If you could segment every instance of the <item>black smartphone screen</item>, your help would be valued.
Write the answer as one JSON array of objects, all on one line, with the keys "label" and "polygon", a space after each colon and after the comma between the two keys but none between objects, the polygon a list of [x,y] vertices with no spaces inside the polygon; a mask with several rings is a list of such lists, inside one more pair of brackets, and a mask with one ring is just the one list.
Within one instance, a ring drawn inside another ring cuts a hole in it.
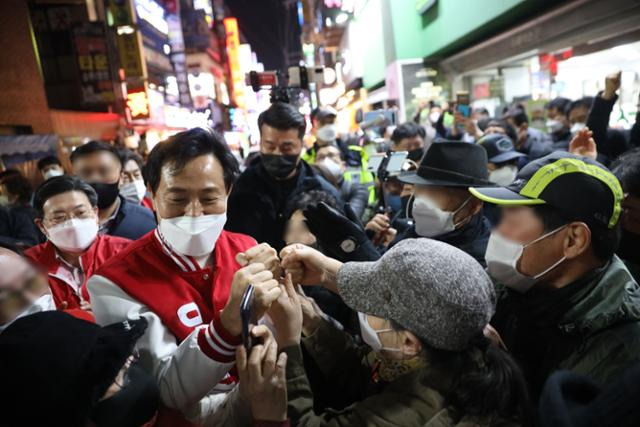
[{"label": "black smartphone screen", "polygon": [[245,348],[249,351],[253,346],[253,341],[250,332],[251,323],[255,323],[255,318],[253,310],[253,297],[254,289],[253,285],[249,284],[243,296],[240,307],[240,312],[242,324],[242,338]]}]

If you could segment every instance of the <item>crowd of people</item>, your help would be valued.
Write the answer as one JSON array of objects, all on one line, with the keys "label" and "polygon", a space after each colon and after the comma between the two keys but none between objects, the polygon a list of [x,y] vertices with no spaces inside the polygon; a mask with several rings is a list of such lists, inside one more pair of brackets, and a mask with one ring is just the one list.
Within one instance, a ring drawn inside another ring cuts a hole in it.
[{"label": "crowd of people", "polygon": [[620,84],[620,73],[606,77],[604,91],[589,99],[554,99],[546,105],[547,132],[529,125],[529,114],[521,104],[508,105],[496,118],[481,108],[467,116],[455,106],[429,105],[426,126],[417,118],[390,130],[387,160],[397,153],[407,155],[399,171],[367,167],[372,158],[364,143],[338,135],[335,110],[322,106],[311,113],[313,144],[305,148],[306,119],[292,104],[274,103],[259,116],[260,150],[239,162],[219,133],[201,127],[183,131],[157,144],[146,157],[94,140],[73,150],[68,171],[57,157],[39,160],[40,184],[36,187],[15,168],[0,173],[0,425],[13,426],[497,426],[639,426],[640,412],[635,402],[640,396],[640,112],[630,131],[608,127]]}]

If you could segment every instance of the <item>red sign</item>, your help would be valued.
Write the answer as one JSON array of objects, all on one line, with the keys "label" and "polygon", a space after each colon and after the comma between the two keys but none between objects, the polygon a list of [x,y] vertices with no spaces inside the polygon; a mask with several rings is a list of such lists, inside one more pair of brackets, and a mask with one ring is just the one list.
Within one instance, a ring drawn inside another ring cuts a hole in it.
[{"label": "red sign", "polygon": [[139,88],[131,88],[127,90],[126,106],[130,120],[148,119],[150,116],[150,106],[148,96],[145,87],[141,87]]}]

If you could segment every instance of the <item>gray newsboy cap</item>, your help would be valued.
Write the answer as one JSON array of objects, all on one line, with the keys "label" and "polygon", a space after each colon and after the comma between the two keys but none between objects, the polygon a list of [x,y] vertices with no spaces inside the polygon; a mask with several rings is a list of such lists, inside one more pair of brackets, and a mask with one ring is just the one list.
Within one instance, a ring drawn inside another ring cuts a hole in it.
[{"label": "gray newsboy cap", "polygon": [[480,264],[466,253],[445,243],[429,239],[404,239],[375,262],[347,262],[339,271],[337,277],[339,292],[346,304],[357,311],[394,321],[419,337],[434,348],[453,351],[467,349],[471,340],[480,334],[494,313],[496,296],[493,284]]}]

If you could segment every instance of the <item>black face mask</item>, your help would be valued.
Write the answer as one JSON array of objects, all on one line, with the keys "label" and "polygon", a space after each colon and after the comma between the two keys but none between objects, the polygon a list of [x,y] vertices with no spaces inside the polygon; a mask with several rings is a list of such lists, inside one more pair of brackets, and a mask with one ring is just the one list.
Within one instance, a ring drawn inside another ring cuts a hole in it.
[{"label": "black face mask", "polygon": [[104,209],[112,205],[118,196],[119,193],[118,182],[112,184],[100,183],[90,183],[91,187],[93,187],[96,192],[98,196],[98,203],[97,205],[99,209]]},{"label": "black face mask", "polygon": [[150,421],[156,415],[159,405],[159,390],[153,378],[137,365],[133,364],[125,375],[124,387],[114,395],[97,403],[91,415],[91,420],[98,427],[139,427]]},{"label": "black face mask", "polygon": [[286,155],[264,154],[261,153],[261,157],[262,163],[269,175],[279,180],[286,179],[297,166],[299,155]]},{"label": "black face mask", "polygon": [[415,149],[408,152],[407,159],[411,160],[417,163],[419,163],[421,160],[424,154],[424,149],[422,148],[417,148],[419,149]]}]

